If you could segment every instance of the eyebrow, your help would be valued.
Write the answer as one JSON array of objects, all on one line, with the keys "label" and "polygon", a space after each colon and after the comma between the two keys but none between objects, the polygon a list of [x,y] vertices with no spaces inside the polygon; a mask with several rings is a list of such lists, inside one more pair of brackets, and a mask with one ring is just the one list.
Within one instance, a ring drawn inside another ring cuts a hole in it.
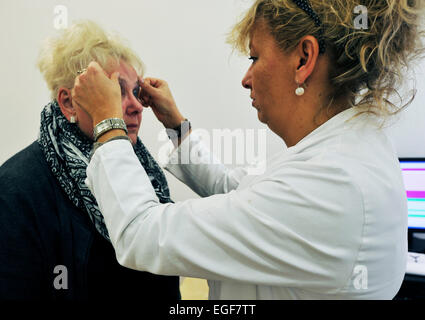
[{"label": "eyebrow", "polygon": [[251,40],[249,43],[249,50],[253,50],[256,51],[255,48],[255,47],[252,42]]},{"label": "eyebrow", "polygon": [[[128,87],[128,83],[124,78],[120,77],[118,78],[120,86],[126,88]],[[133,89],[137,88],[139,85],[140,84],[136,81],[134,86]]]}]

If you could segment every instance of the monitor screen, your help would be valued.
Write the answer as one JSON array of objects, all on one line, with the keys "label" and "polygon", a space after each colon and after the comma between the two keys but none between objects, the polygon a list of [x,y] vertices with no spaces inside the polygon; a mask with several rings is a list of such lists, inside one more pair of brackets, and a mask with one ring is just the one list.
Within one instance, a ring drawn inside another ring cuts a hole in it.
[{"label": "monitor screen", "polygon": [[407,195],[408,203],[408,225],[409,229],[425,229],[425,158],[400,158],[400,164]]}]

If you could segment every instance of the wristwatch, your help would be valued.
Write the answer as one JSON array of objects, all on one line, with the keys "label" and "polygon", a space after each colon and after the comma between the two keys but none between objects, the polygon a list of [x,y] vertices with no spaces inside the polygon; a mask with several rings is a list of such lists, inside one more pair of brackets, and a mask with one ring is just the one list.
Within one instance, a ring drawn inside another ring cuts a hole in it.
[{"label": "wristwatch", "polygon": [[185,119],[180,125],[174,128],[166,128],[166,132],[170,140],[171,139],[180,138],[190,131],[191,127],[191,124],[189,120],[187,119]]},{"label": "wristwatch", "polygon": [[100,136],[109,131],[115,129],[121,129],[125,131],[128,135],[128,131],[125,123],[123,119],[117,118],[111,118],[103,120],[94,127],[93,132],[94,141],[97,141]]}]

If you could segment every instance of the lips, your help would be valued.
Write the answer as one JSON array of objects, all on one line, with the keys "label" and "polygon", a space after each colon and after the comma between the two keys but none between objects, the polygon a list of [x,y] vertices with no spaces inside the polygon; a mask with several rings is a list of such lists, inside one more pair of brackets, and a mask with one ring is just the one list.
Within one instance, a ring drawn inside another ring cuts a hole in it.
[{"label": "lips", "polygon": [[126,125],[128,130],[133,130],[138,128],[138,124],[128,124]]},{"label": "lips", "polygon": [[255,103],[255,99],[252,92],[251,93],[250,97],[252,100],[252,106],[255,107],[256,107]]}]

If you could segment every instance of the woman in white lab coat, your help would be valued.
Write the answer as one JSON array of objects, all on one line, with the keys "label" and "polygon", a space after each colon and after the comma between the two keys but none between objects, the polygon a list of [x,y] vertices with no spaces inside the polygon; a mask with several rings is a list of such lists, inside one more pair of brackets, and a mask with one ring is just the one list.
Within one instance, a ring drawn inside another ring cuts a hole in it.
[{"label": "woman in white lab coat", "polygon": [[145,172],[134,153],[118,120],[113,120],[116,126],[105,124],[102,120],[122,117],[117,73],[109,76],[93,61],[75,81],[72,98],[91,115],[98,137],[93,156],[87,170],[87,183],[98,201],[120,264],[130,268],[159,274],[188,276],[209,279],[210,299],[391,299],[396,295],[404,277],[407,247],[407,202],[397,157],[381,126],[383,120],[397,109],[387,100],[402,79],[400,69],[420,49],[417,25],[420,12],[419,1],[393,0],[374,2],[367,8],[368,20],[356,7],[356,1],[258,0],[235,27],[228,39],[239,49],[250,54],[252,63],[241,84],[250,91],[254,106],[258,111],[258,118],[283,140],[289,148],[268,161],[265,172],[256,176],[249,175],[242,169],[230,170],[219,164],[191,160],[196,163],[178,164],[181,154],[186,151],[204,161],[212,157],[197,135],[189,129],[163,80],[144,79],[141,96],[146,106],[150,106],[164,126],[182,131],[180,136],[173,139],[177,147],[171,155],[167,169],[203,197],[171,204],[160,204]]}]

